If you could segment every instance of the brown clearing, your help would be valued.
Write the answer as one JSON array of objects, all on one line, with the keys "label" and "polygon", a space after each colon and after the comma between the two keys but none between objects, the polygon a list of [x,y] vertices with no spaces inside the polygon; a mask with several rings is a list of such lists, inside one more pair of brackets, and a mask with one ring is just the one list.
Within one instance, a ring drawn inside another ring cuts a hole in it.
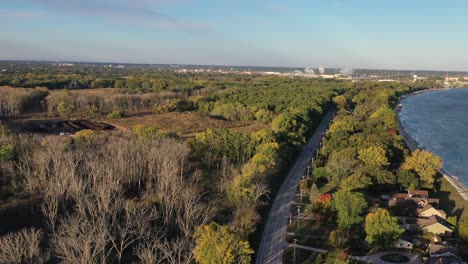
[{"label": "brown clearing", "polygon": [[268,124],[255,121],[232,121],[213,118],[196,112],[167,112],[169,113],[155,114],[137,115],[120,119],[101,119],[97,121],[106,123],[116,127],[118,129],[127,130],[133,126],[138,125],[149,126],[154,125],[164,131],[174,131],[185,137],[193,137],[197,133],[202,132],[209,128],[227,128],[239,132],[254,132],[268,127]]}]

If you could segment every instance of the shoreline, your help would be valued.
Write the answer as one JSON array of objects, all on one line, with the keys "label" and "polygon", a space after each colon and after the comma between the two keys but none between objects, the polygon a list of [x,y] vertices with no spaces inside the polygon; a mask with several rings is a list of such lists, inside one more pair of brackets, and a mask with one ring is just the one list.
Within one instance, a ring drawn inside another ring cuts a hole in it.
[{"label": "shoreline", "polygon": [[[399,103],[395,109],[397,116],[399,131],[400,134],[403,138],[407,146],[411,152],[415,151],[416,149],[420,149],[417,142],[408,134],[403,126],[399,117],[400,112],[403,105],[402,100],[410,96],[430,91],[441,90],[447,90],[445,89],[429,89],[427,90],[423,90],[408,94],[399,97]],[[452,175],[446,172],[444,168],[442,168],[437,171],[443,176],[444,180],[445,179],[453,186],[461,197],[466,201],[468,201],[468,187],[462,182],[458,176]]]}]

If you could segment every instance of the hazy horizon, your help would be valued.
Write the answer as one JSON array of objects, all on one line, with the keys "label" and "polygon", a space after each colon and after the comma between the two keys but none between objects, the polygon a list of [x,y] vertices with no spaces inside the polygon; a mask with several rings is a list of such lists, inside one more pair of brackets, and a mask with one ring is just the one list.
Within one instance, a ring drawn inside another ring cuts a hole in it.
[{"label": "hazy horizon", "polygon": [[464,13],[468,6],[468,2],[454,1],[450,5],[437,1],[420,1],[408,2],[399,0],[390,2],[372,1],[359,1],[352,3],[340,0],[324,1],[297,1],[285,3],[278,1],[247,1],[225,2],[186,0],[102,0],[98,1],[84,0],[63,1],[55,0],[7,0],[0,3],[0,21],[5,25],[2,29],[0,60],[100,62],[117,63],[246,66],[271,67],[312,67],[372,69],[450,71],[468,71],[468,54],[465,47],[468,37],[462,33],[468,20]]}]

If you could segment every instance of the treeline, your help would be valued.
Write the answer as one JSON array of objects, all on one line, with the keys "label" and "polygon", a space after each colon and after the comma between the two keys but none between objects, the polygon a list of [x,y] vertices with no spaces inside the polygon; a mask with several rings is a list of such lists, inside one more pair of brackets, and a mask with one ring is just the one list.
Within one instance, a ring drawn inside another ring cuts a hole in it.
[{"label": "treeline", "polygon": [[[207,73],[203,74],[179,73],[158,67],[144,66],[146,67],[107,68],[100,66],[83,66],[79,65],[63,67],[59,66],[44,64],[12,64],[2,66],[6,71],[0,73],[0,85],[25,88],[32,87],[46,87],[49,89],[76,89],[99,88],[123,88],[130,92],[151,92],[172,91],[178,93],[189,95],[194,91],[207,87],[216,86],[214,83],[220,75]],[[226,76],[221,79],[231,78]]]},{"label": "treeline", "polygon": [[0,87],[0,118],[5,117],[15,117],[22,113],[41,111],[44,107],[45,103],[44,99],[48,94],[47,88],[25,89],[17,89],[10,87]]}]

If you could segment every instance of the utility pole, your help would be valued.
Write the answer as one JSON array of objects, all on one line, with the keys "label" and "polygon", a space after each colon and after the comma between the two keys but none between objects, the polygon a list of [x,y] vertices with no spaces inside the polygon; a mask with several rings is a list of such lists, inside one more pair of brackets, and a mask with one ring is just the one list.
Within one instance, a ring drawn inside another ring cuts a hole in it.
[{"label": "utility pole", "polygon": [[[310,165],[308,165],[307,168],[307,179],[309,179],[309,177]],[[313,159],[312,157],[312,162],[311,162],[313,165]]]},{"label": "utility pole", "polygon": [[[300,185],[300,201],[302,204],[303,191],[301,187],[303,185]],[[300,176],[302,177],[302,181],[304,181],[305,177],[304,175]]]},{"label": "utility pole", "polygon": [[296,264],[296,246],[297,240],[295,237],[293,240],[294,245],[293,246],[293,264]]},{"label": "utility pole", "polygon": [[298,230],[300,227],[300,212],[301,206],[299,205],[297,206],[298,212],[298,217],[297,215],[298,221]]},{"label": "utility pole", "polygon": [[289,224],[293,223],[292,222],[292,213],[290,210],[289,215]]}]

